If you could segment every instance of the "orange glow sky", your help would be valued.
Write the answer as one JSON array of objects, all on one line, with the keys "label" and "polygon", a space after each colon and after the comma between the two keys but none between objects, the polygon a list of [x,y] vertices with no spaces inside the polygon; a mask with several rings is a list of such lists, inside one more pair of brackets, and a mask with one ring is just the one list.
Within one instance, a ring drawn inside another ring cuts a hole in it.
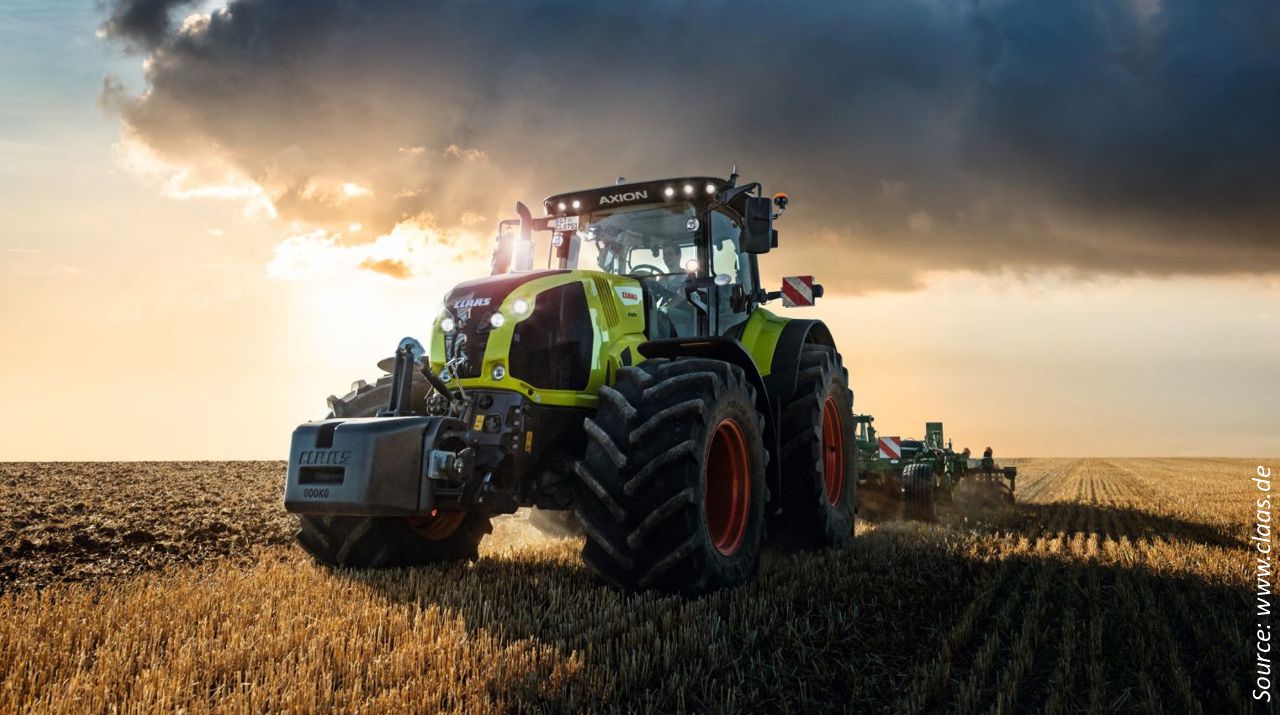
[{"label": "orange glow sky", "polygon": [[[293,425],[324,414],[324,397],[377,374],[375,365],[404,334],[421,336],[449,284],[485,272],[492,225],[517,196],[533,204],[552,191],[602,183],[596,170],[567,186],[520,175],[501,187],[483,213],[466,214],[442,227],[405,221],[382,226],[358,225],[386,195],[353,177],[314,189],[331,192],[323,229],[280,213],[258,184],[232,171],[230,181],[175,176],[175,169],[131,145],[119,118],[97,106],[105,73],[141,85],[140,62],[93,35],[103,18],[86,9],[51,2],[0,10],[0,124],[0,439],[0,460],[283,459]],[[824,242],[804,236],[806,196],[792,193],[793,207],[779,224],[783,247],[762,262],[771,284],[801,261],[836,290],[815,309],[783,313],[824,318],[831,325],[851,372],[858,410],[874,413],[882,433],[918,437],[926,420],[942,420],[957,446],[992,447],[1002,456],[1280,456],[1280,276],[1228,269],[1207,277],[1161,271],[1090,272],[1054,267],[983,270],[947,262],[916,276],[916,289],[887,278],[876,290],[858,291],[849,277],[887,260],[873,251],[824,253]],[[361,263],[389,258],[411,263],[410,277],[401,279],[358,268]],[[442,146],[445,159],[473,162],[481,155],[453,156]],[[344,231],[361,240],[325,242]]]}]

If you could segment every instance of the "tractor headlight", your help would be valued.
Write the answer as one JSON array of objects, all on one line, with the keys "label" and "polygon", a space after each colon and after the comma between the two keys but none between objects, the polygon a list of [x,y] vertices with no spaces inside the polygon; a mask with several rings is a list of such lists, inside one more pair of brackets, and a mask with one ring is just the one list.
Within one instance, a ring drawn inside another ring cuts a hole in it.
[{"label": "tractor headlight", "polygon": [[500,311],[496,311],[490,315],[489,322],[492,328],[501,328],[505,323],[505,316]]},{"label": "tractor headlight", "polygon": [[491,374],[493,381],[500,381],[505,377],[506,371],[503,364],[499,363],[492,368]]},{"label": "tractor headlight", "polygon": [[528,314],[530,309],[530,304],[526,299],[518,298],[512,301],[511,310],[515,316],[520,317]]},{"label": "tractor headlight", "polygon": [[451,317],[443,317],[440,322],[440,329],[447,334],[453,332],[456,326],[454,319]]}]

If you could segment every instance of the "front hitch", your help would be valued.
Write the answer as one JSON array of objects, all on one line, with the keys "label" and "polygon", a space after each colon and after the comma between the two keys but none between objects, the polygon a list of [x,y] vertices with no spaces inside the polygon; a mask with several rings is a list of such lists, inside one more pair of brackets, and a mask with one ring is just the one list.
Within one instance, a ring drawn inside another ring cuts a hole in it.
[{"label": "front hitch", "polygon": [[406,416],[418,413],[412,403],[413,372],[418,371],[436,391],[452,401],[452,396],[448,387],[431,369],[425,356],[426,352],[420,342],[410,336],[400,341],[395,353],[392,369],[392,386],[388,406],[377,413],[377,417],[393,417]]}]

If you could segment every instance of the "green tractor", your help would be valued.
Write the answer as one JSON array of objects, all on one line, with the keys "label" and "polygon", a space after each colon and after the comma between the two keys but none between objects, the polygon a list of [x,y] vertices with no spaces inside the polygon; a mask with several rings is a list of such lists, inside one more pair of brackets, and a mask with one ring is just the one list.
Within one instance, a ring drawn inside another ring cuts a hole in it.
[{"label": "green tractor", "polygon": [[[546,199],[542,218],[517,203],[518,218],[501,222],[489,277],[465,281],[448,292],[425,345],[407,337],[381,366],[389,374],[330,401],[330,418],[300,425],[293,434],[285,493],[285,508],[299,516],[299,544],[325,565],[364,568],[474,559],[492,516],[525,507],[573,512],[585,535],[582,558],[598,575],[622,588],[699,594],[752,579],[764,539],[788,550],[818,549],[847,543],[853,535],[857,479],[851,389],[831,332],[821,321],[782,318],[762,306],[780,298],[785,305],[811,305],[823,292],[810,276],[788,278],[779,292],[760,285],[758,258],[779,243],[773,223],[787,206],[786,195],[764,196],[759,183],[739,185],[736,171],[727,179],[699,177],[624,184],[560,194]],[[534,269],[535,255],[546,255],[545,269]]]}]

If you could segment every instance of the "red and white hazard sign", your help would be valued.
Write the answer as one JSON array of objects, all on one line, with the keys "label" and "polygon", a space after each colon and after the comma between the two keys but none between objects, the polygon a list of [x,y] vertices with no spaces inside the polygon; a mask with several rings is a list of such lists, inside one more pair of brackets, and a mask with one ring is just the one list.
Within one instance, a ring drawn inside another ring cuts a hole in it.
[{"label": "red and white hazard sign", "polygon": [[902,451],[901,448],[901,437],[893,436],[879,438],[879,457],[885,459],[900,459]]},{"label": "red and white hazard sign", "polygon": [[783,278],[782,295],[784,307],[804,307],[814,305],[814,276],[792,276]]}]

